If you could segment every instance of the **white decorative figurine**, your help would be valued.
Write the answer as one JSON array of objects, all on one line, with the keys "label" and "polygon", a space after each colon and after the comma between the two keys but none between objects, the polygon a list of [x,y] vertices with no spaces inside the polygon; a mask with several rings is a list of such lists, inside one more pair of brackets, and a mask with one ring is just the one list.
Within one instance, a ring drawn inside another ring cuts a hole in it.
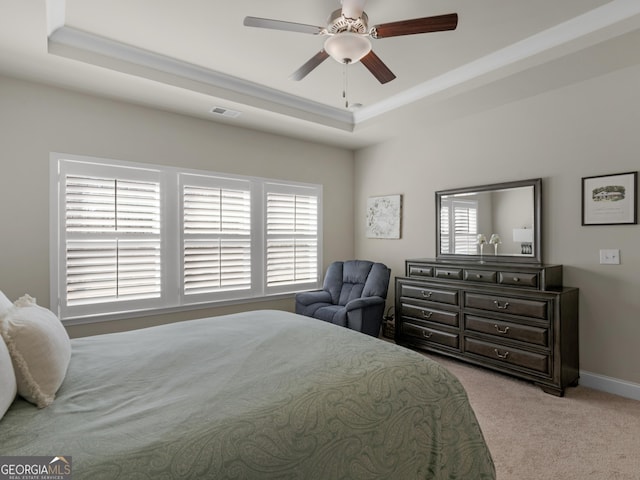
[{"label": "white decorative figurine", "polygon": [[490,244],[494,245],[494,254],[497,255],[498,253],[498,245],[502,243],[499,235],[495,233],[491,235],[489,242]]}]

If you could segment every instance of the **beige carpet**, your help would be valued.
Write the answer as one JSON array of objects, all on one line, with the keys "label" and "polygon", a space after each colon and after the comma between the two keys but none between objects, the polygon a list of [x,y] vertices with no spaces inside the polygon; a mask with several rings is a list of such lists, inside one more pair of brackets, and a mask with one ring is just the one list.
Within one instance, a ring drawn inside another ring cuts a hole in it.
[{"label": "beige carpet", "polygon": [[562,398],[547,394],[533,384],[440,356],[428,354],[427,356],[446,366],[461,382],[465,387],[494,459],[498,480],[580,480],[584,479],[607,480],[640,480],[640,402],[605,393],[582,386],[568,388]]}]

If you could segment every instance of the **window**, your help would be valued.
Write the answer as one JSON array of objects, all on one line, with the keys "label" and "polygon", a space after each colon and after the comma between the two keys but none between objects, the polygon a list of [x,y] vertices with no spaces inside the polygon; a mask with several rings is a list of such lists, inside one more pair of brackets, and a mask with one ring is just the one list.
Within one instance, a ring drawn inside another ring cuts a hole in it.
[{"label": "window", "polygon": [[288,188],[282,185],[268,185],[266,195],[266,268],[267,288],[272,291],[286,290],[297,283],[308,283],[318,278],[318,197],[310,194],[301,188]]},{"label": "window", "polygon": [[476,238],[477,234],[477,218],[478,206],[477,201],[470,201],[448,200],[441,203],[441,247],[442,253],[468,254],[477,254]]},{"label": "window", "polygon": [[249,181],[237,181],[220,178],[188,175],[181,175],[182,215],[182,259],[183,295],[192,299],[225,298],[225,292],[250,290],[252,286],[251,268],[252,255],[251,234],[251,186]]},{"label": "window", "polygon": [[279,182],[267,179],[226,175],[199,171],[181,171],[175,168],[118,162],[52,153],[52,193],[51,304],[63,321],[93,317],[103,319],[140,312],[166,310],[282,294],[318,287],[321,256],[321,186]]},{"label": "window", "polygon": [[67,300],[69,305],[81,304],[94,299],[111,300],[131,298],[157,298],[160,294],[160,207],[159,186],[157,182],[121,181],[115,178],[106,178],[68,175],[66,179],[65,218],[67,236],[66,243],[66,278]]}]

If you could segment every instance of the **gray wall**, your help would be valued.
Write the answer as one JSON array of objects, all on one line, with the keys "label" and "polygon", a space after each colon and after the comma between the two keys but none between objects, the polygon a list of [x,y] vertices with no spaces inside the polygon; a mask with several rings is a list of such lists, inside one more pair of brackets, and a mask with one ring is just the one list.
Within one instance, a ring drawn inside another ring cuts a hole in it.
[{"label": "gray wall", "polygon": [[[206,170],[324,184],[324,265],[332,260],[354,257],[353,188],[354,163],[351,151],[243,129],[7,78],[0,76],[0,220],[2,227],[0,238],[0,289],[12,300],[26,293],[36,297],[40,305],[49,306],[49,155],[51,151]],[[293,310],[293,298],[247,304],[154,317],[68,327],[72,337],[141,327],[168,322],[249,309],[270,308]]]},{"label": "gray wall", "polygon": [[[639,170],[640,142],[640,67],[630,67],[597,78],[479,113],[441,123],[417,124],[394,140],[356,152],[355,181],[356,255],[386,262],[396,275],[402,275],[404,258],[435,256],[435,215],[434,192],[438,190],[539,177],[543,177],[543,253],[545,262],[563,264],[565,284],[580,288],[580,356],[582,371],[640,385],[640,225],[581,227],[581,177]],[[384,194],[403,194],[403,231],[401,240],[370,240],[364,236],[364,214],[367,196]],[[599,265],[600,248],[621,248],[622,265]]]}]

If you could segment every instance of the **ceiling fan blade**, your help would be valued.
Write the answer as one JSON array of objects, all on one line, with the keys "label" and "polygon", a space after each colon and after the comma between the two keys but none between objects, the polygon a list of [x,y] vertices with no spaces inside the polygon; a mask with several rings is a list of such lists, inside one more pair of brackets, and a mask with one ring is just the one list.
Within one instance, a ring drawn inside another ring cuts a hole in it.
[{"label": "ceiling fan blade", "polygon": [[363,64],[376,78],[380,83],[384,84],[396,78],[395,74],[391,71],[373,51],[371,51],[360,60]]},{"label": "ceiling fan blade", "polygon": [[304,64],[290,76],[290,78],[297,81],[301,80],[305,77],[319,65],[330,56],[324,49],[315,55]]},{"label": "ceiling fan blade", "polygon": [[342,8],[342,13],[344,17],[353,19],[357,19],[361,17],[363,12],[366,0],[341,0]]},{"label": "ceiling fan blade", "polygon": [[246,26],[294,32],[318,35],[325,33],[325,28],[311,25],[263,18],[246,16],[243,23]]},{"label": "ceiling fan blade", "polygon": [[399,36],[443,31],[456,29],[458,21],[458,15],[455,13],[443,15],[427,17],[401,21],[394,22],[377,25],[372,28],[371,36],[375,38],[383,38]]}]

